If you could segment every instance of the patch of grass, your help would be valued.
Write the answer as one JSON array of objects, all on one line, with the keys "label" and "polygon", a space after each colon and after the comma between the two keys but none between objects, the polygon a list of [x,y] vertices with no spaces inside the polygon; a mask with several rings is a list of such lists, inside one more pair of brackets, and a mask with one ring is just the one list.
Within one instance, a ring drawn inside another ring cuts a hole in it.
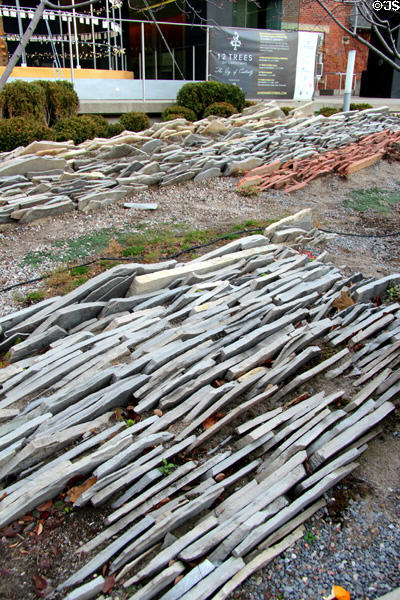
[{"label": "patch of grass", "polygon": [[[36,301],[49,297],[66,294],[87,281],[92,277],[119,264],[125,264],[123,260],[111,260],[111,258],[140,258],[144,262],[159,262],[161,257],[166,257],[184,250],[190,250],[184,256],[188,260],[199,256],[199,252],[189,249],[206,244],[224,235],[224,239],[204,249],[208,251],[213,247],[218,247],[242,236],[237,232],[250,228],[258,228],[262,230],[275,220],[257,220],[251,219],[239,223],[202,230],[194,230],[188,224],[182,223],[171,224],[169,223],[159,224],[155,230],[144,223],[136,225],[134,231],[118,231],[114,229],[104,229],[79,237],[74,240],[58,241],[53,244],[50,250],[27,253],[23,259],[23,263],[38,266],[51,259],[60,266],[47,273],[41,287],[30,300],[36,297]],[[105,257],[91,265],[62,267],[63,262],[76,262],[97,256]],[[16,301],[25,304],[26,298],[16,291]]]},{"label": "patch of grass", "polygon": [[393,302],[400,300],[400,291],[397,285],[391,285],[386,291],[386,301],[390,303]]},{"label": "patch of grass", "polygon": [[168,463],[167,459],[164,458],[162,462],[164,464],[157,469],[162,473],[167,476],[170,475],[175,467],[175,464],[173,463]]},{"label": "patch of grass", "polygon": [[70,269],[70,275],[73,277],[87,274],[89,271],[89,267],[87,266],[77,266]]},{"label": "patch of grass", "polygon": [[316,537],[311,531],[306,531],[303,537],[304,537],[305,542],[309,544],[310,545],[315,542],[317,538]]},{"label": "patch of grass", "polygon": [[138,245],[129,246],[122,251],[122,255],[126,257],[133,256],[141,256],[145,251],[145,246],[140,244],[136,244]]},{"label": "patch of grass", "polygon": [[22,261],[23,264],[36,267],[50,260],[54,262],[63,263],[71,262],[81,260],[89,256],[99,253],[107,248],[111,240],[115,235],[115,230],[112,228],[104,228],[97,231],[76,238],[63,241],[58,241],[53,244],[53,249],[36,251],[29,251],[24,257]]},{"label": "patch of grass", "polygon": [[260,193],[259,189],[255,186],[249,186],[249,187],[238,190],[237,193],[242,196],[249,197],[257,197]]},{"label": "patch of grass", "polygon": [[45,294],[43,290],[39,290],[28,293],[24,298],[23,296],[21,303],[27,306],[37,303],[41,301],[45,298]]},{"label": "patch of grass", "polygon": [[390,191],[377,188],[372,188],[367,190],[362,189],[354,190],[350,193],[350,198],[344,199],[344,205],[348,208],[362,212],[369,210],[381,213],[388,213],[393,206],[400,202],[400,190]]}]

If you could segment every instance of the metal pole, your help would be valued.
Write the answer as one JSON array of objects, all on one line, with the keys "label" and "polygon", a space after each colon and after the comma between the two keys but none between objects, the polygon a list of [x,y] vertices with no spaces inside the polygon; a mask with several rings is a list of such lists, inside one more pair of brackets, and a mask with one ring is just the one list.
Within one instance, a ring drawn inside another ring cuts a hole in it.
[{"label": "metal pole", "polygon": [[34,15],[21,40],[8,63],[0,79],[0,93],[3,88],[14,67],[15,67],[19,59],[21,58],[22,52],[25,49],[41,18],[45,9],[45,5],[44,0],[41,0],[40,4],[36,8]]},{"label": "metal pole", "polygon": [[[115,22],[115,11],[113,3],[111,8],[112,12],[112,21],[113,27],[112,25],[113,39],[113,48],[117,47],[116,41]],[[118,70],[118,55],[114,53],[114,70]]]},{"label": "metal pole", "polygon": [[[63,37],[64,33],[63,32],[62,18],[60,13],[59,16],[59,23],[61,38],[61,44],[62,58],[63,68],[64,70],[66,66],[65,61],[65,53]],[[59,8],[60,6],[60,0],[57,1]]]},{"label": "metal pole", "polygon": [[146,98],[145,79],[145,47],[144,28],[144,24],[142,21],[141,26],[141,53],[142,75],[142,98],[143,102]]},{"label": "metal pole", "polygon": [[[19,0],[16,0],[17,15],[18,23],[19,30],[20,40],[22,39],[23,33],[22,21],[20,11],[20,5]],[[26,68],[27,64],[25,50],[22,50],[22,57],[21,66]]]},{"label": "metal pole", "polygon": [[141,81],[142,77],[142,54],[140,51],[139,56],[139,65],[138,63],[139,69],[139,78]]},{"label": "metal pole", "polygon": [[350,50],[348,56],[347,69],[345,85],[344,98],[343,110],[347,112],[350,108],[350,103],[352,88],[353,77],[355,60],[356,52],[355,50]]},{"label": "metal pole", "polygon": [[93,18],[93,5],[90,5],[91,21],[92,44],[93,48],[93,62],[94,68],[96,71],[97,67],[96,51],[95,38],[95,34]]},{"label": "metal pole", "polygon": [[192,49],[192,80],[195,81],[195,47],[193,44]]},{"label": "metal pole", "polygon": [[211,28],[207,27],[206,36],[206,73],[205,80],[208,81],[209,77],[209,58],[210,34],[210,29]]},{"label": "metal pole", "polygon": [[172,51],[172,55],[173,63],[172,68],[173,66],[173,80],[175,80],[175,50],[173,47]]},{"label": "metal pole", "polygon": [[121,69],[124,70],[124,65],[125,57],[123,51],[123,38],[122,25],[122,21],[121,6],[119,6],[118,9],[119,14],[118,15],[120,30],[120,40],[121,60]]},{"label": "metal pole", "polygon": [[[72,9],[72,13],[74,32],[75,41],[76,55],[76,68],[79,69],[81,68],[79,60],[79,54],[78,37],[77,28],[76,17],[76,13],[75,8]],[[73,0],[72,1],[72,5],[74,6],[75,1]]]},{"label": "metal pole", "polygon": [[107,27],[107,36],[108,48],[108,52],[109,70],[112,70],[111,54],[110,39],[110,32],[109,13],[109,0],[106,0],[106,7]]},{"label": "metal pole", "polygon": [[155,78],[157,81],[158,77],[158,54],[156,49],[155,51]]},{"label": "metal pole", "polygon": [[71,20],[69,16],[67,20],[68,32],[69,44],[70,60],[71,80],[72,85],[74,86],[74,80],[73,59],[73,48],[72,44],[71,27]]}]

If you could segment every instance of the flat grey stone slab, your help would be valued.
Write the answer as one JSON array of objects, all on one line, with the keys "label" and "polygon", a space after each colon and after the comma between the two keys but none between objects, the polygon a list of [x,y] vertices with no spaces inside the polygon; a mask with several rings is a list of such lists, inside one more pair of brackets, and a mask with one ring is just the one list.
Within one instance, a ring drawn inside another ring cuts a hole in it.
[{"label": "flat grey stone slab", "polygon": [[130,209],[141,210],[156,210],[158,207],[158,203],[135,203],[127,202],[125,203],[124,204],[124,208]]}]

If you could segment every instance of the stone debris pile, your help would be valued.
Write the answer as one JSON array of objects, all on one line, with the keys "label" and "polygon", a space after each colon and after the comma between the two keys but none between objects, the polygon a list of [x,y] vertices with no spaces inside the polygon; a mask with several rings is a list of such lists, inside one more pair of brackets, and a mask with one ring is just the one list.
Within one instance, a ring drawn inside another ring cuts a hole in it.
[{"label": "stone debris pile", "polygon": [[336,173],[340,175],[347,176],[376,163],[391,151],[394,146],[400,142],[400,132],[391,133],[386,131],[365,136],[357,143],[348,144],[341,149],[311,155],[311,157],[300,160],[292,159],[282,164],[278,159],[259,167],[251,170],[238,182],[238,189],[242,191],[254,188],[263,191],[271,188],[282,189],[286,194],[304,188],[312,180],[322,175]]},{"label": "stone debris pile", "polygon": [[192,124],[180,118],[166,123],[155,123],[148,129],[139,133],[125,132],[110,139],[87,140],[75,148],[71,142],[34,142],[25,148],[20,148],[0,156],[0,224],[16,222],[27,223],[36,219],[59,214],[76,209],[86,212],[120,201],[153,185],[168,186],[192,180],[199,182],[206,179],[242,173],[269,163],[299,161],[342,146],[356,143],[364,137],[381,132],[394,133],[400,130],[400,119],[388,113],[386,107],[338,114],[328,118],[321,116],[309,118],[303,116],[283,118],[283,113],[271,102],[244,109],[244,115],[227,118],[210,117]]},{"label": "stone debris pile", "polygon": [[[357,460],[377,432],[376,426],[395,408],[391,401],[400,392],[400,303],[377,303],[389,287],[400,283],[400,273],[376,281],[359,273],[347,278],[322,255],[315,261],[285,245],[270,242],[273,237],[290,229],[309,230],[312,224],[308,210],[255,235],[241,238],[187,263],[135,264],[117,265],[64,296],[52,298],[1,318],[0,353],[8,352],[9,366],[0,370],[0,529],[66,489],[70,480],[78,475],[86,479],[85,491],[74,497],[74,506],[110,506],[103,530],[79,550],[86,556],[82,567],[59,586],[69,589],[68,600],[93,597],[100,591],[105,579],[97,574],[105,564],[126,587],[137,586],[132,599],[222,600],[246,578],[300,538],[303,522],[324,505],[323,494],[358,466]],[[131,405],[138,419],[129,427],[116,419],[117,409]],[[340,389],[340,376],[347,374],[351,392]]]}]

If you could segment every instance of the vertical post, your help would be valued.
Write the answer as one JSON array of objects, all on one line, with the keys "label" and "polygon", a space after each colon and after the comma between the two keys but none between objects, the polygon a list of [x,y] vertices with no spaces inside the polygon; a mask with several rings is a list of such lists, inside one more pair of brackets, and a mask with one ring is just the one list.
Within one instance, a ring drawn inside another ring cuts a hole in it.
[{"label": "vertical post", "polygon": [[145,69],[145,47],[144,26],[144,22],[141,22],[141,59],[142,81],[142,100],[144,101],[146,99],[145,78],[146,80]]},{"label": "vertical post", "polygon": [[155,54],[154,58],[155,62],[155,78],[157,81],[158,77],[158,55],[157,50],[155,50]]},{"label": "vertical post", "polygon": [[[78,35],[77,30],[76,13],[75,8],[72,9],[72,13],[74,32],[75,41],[76,57],[76,68],[79,69],[81,68],[79,60],[79,54]],[[76,1],[72,0],[72,4],[74,7],[75,2]]]},{"label": "vertical post", "polygon": [[71,26],[71,20],[69,16],[67,21],[68,29],[69,46],[70,58],[71,79],[72,86],[73,85],[74,87],[74,81],[73,60],[73,49],[72,45]]},{"label": "vertical post", "polygon": [[[60,13],[59,16],[59,23],[61,38],[61,48],[62,58],[63,68],[64,70],[66,66],[65,61],[65,54],[63,37],[64,35],[62,21],[62,17]],[[57,3],[61,10],[60,1],[61,0],[57,0],[59,1]]]},{"label": "vertical post", "polygon": [[139,79],[142,80],[142,54],[140,51],[139,56]]},{"label": "vertical post", "polygon": [[91,3],[90,7],[91,21],[92,44],[93,50],[93,66],[96,71],[97,68],[96,49],[95,38],[95,34],[93,18],[93,6]]},{"label": "vertical post", "polygon": [[192,49],[192,80],[195,81],[195,47],[193,44]]},{"label": "vertical post", "polygon": [[[16,0],[17,17],[19,30],[20,40],[21,41],[23,36],[23,32],[22,21],[20,11],[20,4],[19,0]],[[22,59],[21,64],[22,68],[27,66],[26,55],[24,48],[22,51]]]},{"label": "vertical post", "polygon": [[122,19],[121,6],[119,6],[118,9],[118,15],[120,30],[120,40],[121,60],[121,69],[124,70],[124,65],[125,57],[123,51],[123,38],[122,23]]},{"label": "vertical post", "polygon": [[[116,42],[115,21],[115,10],[113,2],[111,5],[112,21],[113,44],[113,49],[117,46]],[[114,53],[114,69],[118,71],[118,55]]]},{"label": "vertical post", "polygon": [[348,111],[350,107],[350,103],[352,88],[353,77],[355,60],[356,52],[355,50],[350,50],[348,56],[347,69],[345,85],[344,98],[343,110]]},{"label": "vertical post", "polygon": [[172,58],[173,62],[172,66],[173,80],[175,80],[175,50],[173,47],[172,52]]},{"label": "vertical post", "polygon": [[109,70],[112,70],[111,53],[110,31],[109,12],[109,0],[106,0],[106,9],[107,29],[107,36],[108,50],[108,54]]},{"label": "vertical post", "polygon": [[207,82],[209,79],[209,56],[210,36],[210,28],[211,27],[207,26],[206,35],[206,71],[205,78]]}]

